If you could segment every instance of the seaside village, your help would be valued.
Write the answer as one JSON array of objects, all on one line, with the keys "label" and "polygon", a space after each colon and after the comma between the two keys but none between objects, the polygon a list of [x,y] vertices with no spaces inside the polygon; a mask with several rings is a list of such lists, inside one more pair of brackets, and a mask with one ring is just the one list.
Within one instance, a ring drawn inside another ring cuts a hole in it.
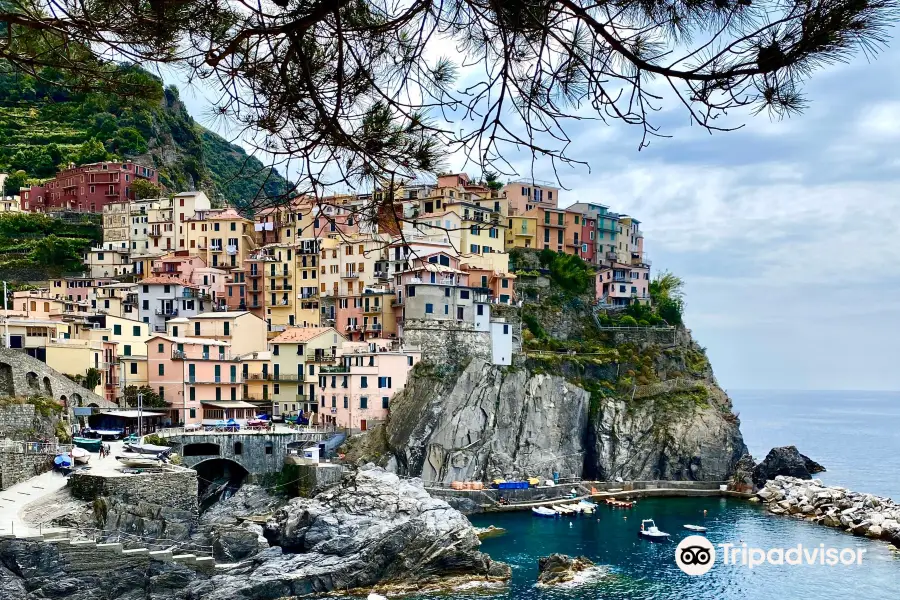
[{"label": "seaside village", "polygon": [[99,374],[93,392],[123,410],[134,409],[134,388],[157,396],[155,426],[210,427],[224,422],[242,426],[259,415],[302,423],[361,431],[387,418],[392,396],[404,387],[411,370],[423,357],[438,363],[463,350],[498,365],[509,365],[520,347],[521,331],[502,316],[505,308],[518,305],[517,276],[510,269],[509,252],[517,248],[548,249],[581,257],[596,268],[596,302],[613,306],[649,301],[650,261],[645,257],[639,221],[601,204],[565,199],[560,188],[531,181],[512,181],[492,189],[462,173],[444,174],[429,182],[407,182],[393,190],[393,214],[383,210],[385,191],[314,199],[301,197],[247,216],[229,206],[216,208],[202,191],[173,192],[161,198],[135,200],[129,186],[139,178],[158,183],[155,169],[130,162],[104,162],[70,167],[42,185],[27,188],[3,203],[3,211],[102,213],[103,243],[84,252],[83,273],[44,282],[36,289],[13,292],[2,322],[3,345],[28,355],[71,377]]}]

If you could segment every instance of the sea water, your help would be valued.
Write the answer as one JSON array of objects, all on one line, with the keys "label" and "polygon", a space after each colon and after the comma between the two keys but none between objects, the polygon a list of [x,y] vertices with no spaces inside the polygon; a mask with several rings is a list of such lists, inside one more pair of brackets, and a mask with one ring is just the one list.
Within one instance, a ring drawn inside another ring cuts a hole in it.
[{"label": "sea water", "polygon": [[[895,599],[900,597],[900,556],[888,543],[855,537],[840,531],[795,519],[769,515],[759,506],[742,500],[716,498],[661,498],[640,500],[632,510],[600,506],[593,517],[549,519],[536,517],[527,512],[471,516],[472,523],[479,526],[493,525],[507,529],[506,535],[484,540],[482,547],[492,558],[509,563],[514,571],[510,587],[493,597],[521,599],[761,599]],[[730,392],[740,416],[745,440],[758,461],[772,446],[792,444],[829,469],[820,476],[828,484],[900,498],[900,394],[857,392]],[[763,565],[752,570],[742,565],[721,565],[721,547],[718,562],[707,574],[693,577],[682,573],[673,560],[676,543],[692,533],[682,528],[685,523],[708,527],[707,537],[715,545],[726,543],[766,549],[802,546],[808,549],[824,547],[864,549],[862,564],[853,566],[801,565]],[[585,556],[609,569],[596,581],[565,589],[535,588],[538,558],[555,552]],[[652,517],[660,529],[672,534],[672,542],[656,543],[639,538],[640,520]],[[464,599],[480,597],[467,591],[455,597]]]}]

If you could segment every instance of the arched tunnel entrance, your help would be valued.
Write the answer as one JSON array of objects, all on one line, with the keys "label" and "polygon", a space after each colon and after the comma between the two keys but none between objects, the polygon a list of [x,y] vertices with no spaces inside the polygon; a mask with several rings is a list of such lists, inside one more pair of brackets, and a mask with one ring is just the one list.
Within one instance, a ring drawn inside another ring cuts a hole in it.
[{"label": "arched tunnel entrance", "polygon": [[201,513],[220,500],[224,500],[230,497],[240,488],[248,473],[243,466],[232,460],[220,458],[214,458],[200,462],[192,468],[198,472],[198,493],[199,507]]}]

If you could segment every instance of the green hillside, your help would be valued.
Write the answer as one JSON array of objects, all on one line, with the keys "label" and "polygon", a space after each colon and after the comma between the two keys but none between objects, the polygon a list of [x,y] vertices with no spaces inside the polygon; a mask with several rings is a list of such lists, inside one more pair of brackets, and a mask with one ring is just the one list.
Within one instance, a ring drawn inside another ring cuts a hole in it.
[{"label": "green hillside", "polygon": [[14,72],[0,64],[0,171],[18,175],[7,181],[7,193],[11,193],[25,180],[40,180],[52,177],[60,166],[72,162],[77,164],[116,158],[128,158],[158,169],[161,182],[170,193],[201,188],[215,201],[223,199],[239,207],[250,204],[258,195],[272,196],[283,192],[287,183],[279,174],[268,169],[256,158],[248,157],[243,150],[197,124],[189,114],[180,100],[177,88],[173,86],[164,89],[161,81],[149,74],[130,68],[122,68],[123,75],[145,78],[150,92],[139,99],[123,99],[108,95],[69,91],[66,81],[52,72],[45,72],[40,79]]}]

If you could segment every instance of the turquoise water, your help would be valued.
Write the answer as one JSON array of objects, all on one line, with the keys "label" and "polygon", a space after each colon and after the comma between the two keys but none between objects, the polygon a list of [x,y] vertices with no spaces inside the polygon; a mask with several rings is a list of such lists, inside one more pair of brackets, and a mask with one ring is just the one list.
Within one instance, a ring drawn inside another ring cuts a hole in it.
[{"label": "turquoise water", "polygon": [[[482,550],[513,567],[511,587],[492,597],[522,599],[602,599],[607,600],[730,599],[894,599],[900,597],[900,556],[886,543],[857,538],[835,530],[793,519],[767,515],[756,505],[737,500],[715,498],[645,499],[630,511],[601,506],[594,518],[542,519],[522,512],[470,517],[477,526],[493,525],[507,529],[506,536],[484,540]],[[742,430],[750,450],[759,461],[772,446],[792,444],[829,469],[821,477],[827,483],[900,499],[900,394],[864,392],[730,392],[742,421]],[[709,573],[694,578],[682,573],[674,563],[675,544],[691,533],[681,527],[688,522],[709,527],[707,536],[714,544],[731,543],[767,548],[791,546],[853,548],[866,549],[862,565],[829,567],[824,565],[782,566],[766,565],[749,570],[745,567],[717,564]],[[535,589],[538,558],[555,552],[586,556],[609,569],[609,576],[597,582],[568,589]],[[641,518],[654,518],[659,528],[672,534],[673,542],[666,544],[648,542],[637,537]],[[457,595],[464,600],[476,595]]]},{"label": "turquoise water", "polygon": [[[480,527],[490,524],[507,529],[507,535],[484,540],[482,549],[496,559],[509,563],[514,571],[511,587],[495,597],[522,599],[572,599],[593,598],[614,600],[712,598],[718,599],[835,598],[896,599],[900,588],[900,561],[887,544],[854,537],[831,529],[792,519],[769,516],[757,506],[743,501],[720,498],[644,499],[631,509],[617,509],[601,506],[594,517],[551,519],[538,518],[526,513],[512,513],[471,517],[472,522]],[[678,541],[692,534],[681,527],[687,523],[708,526],[707,536],[714,544],[746,542],[748,546],[761,548],[826,545],[841,548],[861,548],[866,550],[861,565],[832,567],[824,565],[782,566],[766,565],[749,570],[745,567],[718,564],[707,574],[695,578],[682,573],[674,562],[674,550]],[[599,581],[568,589],[541,589],[533,587],[537,574],[537,558],[554,552],[587,556],[597,564],[609,566],[609,575]],[[638,538],[641,518],[653,518],[661,529],[672,534],[672,543],[654,543]]]}]

